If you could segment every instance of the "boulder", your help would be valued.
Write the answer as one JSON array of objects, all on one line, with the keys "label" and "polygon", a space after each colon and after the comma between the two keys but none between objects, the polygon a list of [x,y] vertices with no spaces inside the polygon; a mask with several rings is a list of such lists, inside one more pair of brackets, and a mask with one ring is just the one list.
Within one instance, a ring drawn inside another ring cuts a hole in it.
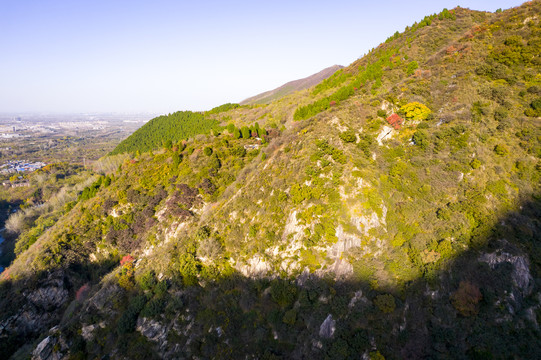
[{"label": "boulder", "polygon": [[323,322],[320,327],[319,336],[323,338],[328,338],[326,339],[332,338],[334,333],[336,329],[336,322],[333,318],[331,314],[329,314],[325,320]]}]

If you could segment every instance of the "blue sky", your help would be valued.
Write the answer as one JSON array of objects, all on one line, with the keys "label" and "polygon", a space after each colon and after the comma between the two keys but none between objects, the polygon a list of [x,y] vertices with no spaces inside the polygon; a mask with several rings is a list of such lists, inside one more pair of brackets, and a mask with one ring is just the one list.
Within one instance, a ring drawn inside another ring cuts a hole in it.
[{"label": "blue sky", "polygon": [[145,1],[101,1],[0,0],[0,112],[142,112],[165,113],[181,110],[206,110],[226,102],[237,102],[290,81],[310,75],[334,64],[348,65],[391,35],[429,14],[459,5],[470,9],[491,11],[518,6],[522,1],[435,0],[431,1],[303,1],[167,1],[163,0]]}]

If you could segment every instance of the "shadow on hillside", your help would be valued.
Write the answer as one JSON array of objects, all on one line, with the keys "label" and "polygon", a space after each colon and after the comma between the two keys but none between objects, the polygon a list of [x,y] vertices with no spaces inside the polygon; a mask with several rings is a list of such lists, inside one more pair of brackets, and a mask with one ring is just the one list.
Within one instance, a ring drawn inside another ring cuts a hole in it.
[{"label": "shadow on hillside", "polygon": [[[248,279],[236,273],[216,281],[189,287],[181,286],[182,278],[173,278],[166,293],[154,291],[127,293],[121,289],[111,295],[110,303],[121,304],[119,315],[95,335],[107,337],[107,342],[85,342],[78,336],[79,356],[92,358],[100,357],[118,349],[129,358],[175,357],[208,359],[212,358],[311,359],[358,359],[362,354],[381,355],[388,359],[453,358],[489,359],[496,358],[541,358],[541,334],[538,323],[541,319],[539,292],[541,284],[541,203],[536,200],[523,203],[520,211],[507,214],[485,239],[476,239],[481,248],[466,251],[444,264],[428,278],[416,279],[402,288],[380,290],[361,280],[338,281],[328,278],[301,276],[294,280],[270,279]],[[9,354],[59,322],[78,286],[87,281],[95,283],[116,264],[93,264],[80,263],[64,273],[70,299],[61,306],[50,311],[51,319],[33,328],[35,332],[9,333],[0,328],[2,342],[0,353]],[[2,321],[30,305],[26,291],[46,283],[52,274],[39,274],[34,278],[3,283],[1,307]],[[97,323],[105,312],[94,311],[92,315],[80,313],[71,319],[71,335],[74,325]],[[142,331],[152,342],[135,331],[136,316],[154,318],[157,322]],[[133,323],[123,324],[128,315]]]},{"label": "shadow on hillside", "polygon": [[52,271],[42,271],[30,277],[21,279],[10,279],[9,269],[0,275],[3,279],[0,283],[0,352],[2,358],[7,358],[21,346],[32,342],[42,333],[59,323],[64,313],[68,311],[72,313],[81,306],[75,298],[78,291],[85,284],[95,284],[118,264],[114,259],[97,263],[88,261],[73,263],[66,268]]},{"label": "shadow on hillside", "polygon": [[3,199],[0,202],[0,229],[4,229],[0,233],[0,237],[2,237],[3,241],[0,241],[0,268],[6,268],[12,262],[15,257],[14,253],[15,241],[14,237],[5,231],[5,225],[8,218],[11,213],[12,209],[17,209],[22,203],[22,201],[15,201],[11,202]]}]

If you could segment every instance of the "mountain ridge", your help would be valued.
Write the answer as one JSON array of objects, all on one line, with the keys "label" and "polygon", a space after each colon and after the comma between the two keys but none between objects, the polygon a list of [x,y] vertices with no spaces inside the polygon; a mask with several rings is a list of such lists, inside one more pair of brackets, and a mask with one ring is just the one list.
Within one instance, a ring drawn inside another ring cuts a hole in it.
[{"label": "mountain ridge", "polygon": [[239,104],[244,105],[259,104],[263,104],[271,102],[292,92],[306,89],[313,86],[327,78],[344,67],[340,65],[334,65],[324,69],[319,72],[304,78],[290,81],[272,90],[266,91],[257,95],[248,98],[241,101]]}]

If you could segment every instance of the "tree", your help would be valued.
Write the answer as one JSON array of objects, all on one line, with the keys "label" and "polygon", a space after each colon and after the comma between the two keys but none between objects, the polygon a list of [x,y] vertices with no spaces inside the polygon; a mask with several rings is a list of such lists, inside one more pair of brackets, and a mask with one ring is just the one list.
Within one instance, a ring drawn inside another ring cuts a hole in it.
[{"label": "tree", "polygon": [[414,143],[414,144],[418,146],[424,150],[428,147],[429,143],[428,135],[426,131],[422,130],[417,130],[414,134],[412,139]]},{"label": "tree", "polygon": [[426,120],[429,116],[431,114],[431,110],[425,105],[418,102],[411,102],[401,107],[400,112],[404,114],[405,118],[409,120]]},{"label": "tree", "polygon": [[203,149],[205,155],[207,156],[211,156],[213,152],[212,148],[210,147],[205,147],[204,150]]},{"label": "tree", "polygon": [[250,131],[248,127],[246,126],[244,126],[241,128],[242,138],[246,139],[250,138]]},{"label": "tree", "polygon": [[173,164],[172,164],[174,169],[177,169],[182,159],[181,155],[179,153],[175,152],[173,155],[172,160],[173,160]]},{"label": "tree", "polygon": [[468,281],[461,281],[458,290],[451,295],[451,301],[456,310],[463,316],[470,316],[478,314],[478,304],[482,299],[482,294],[477,286]]}]

